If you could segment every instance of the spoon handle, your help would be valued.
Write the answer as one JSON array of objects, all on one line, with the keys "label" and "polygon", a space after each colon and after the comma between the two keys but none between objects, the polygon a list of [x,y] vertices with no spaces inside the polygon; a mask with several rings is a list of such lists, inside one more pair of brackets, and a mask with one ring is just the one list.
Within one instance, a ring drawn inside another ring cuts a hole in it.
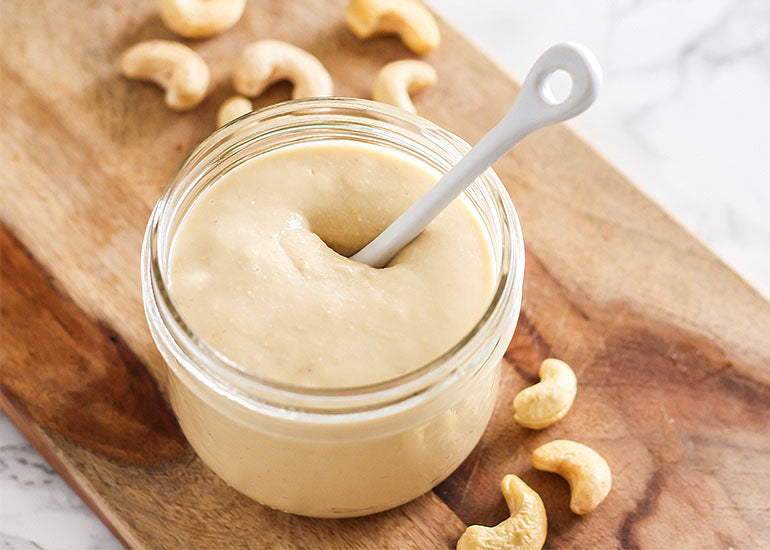
[{"label": "spoon handle", "polygon": [[[601,80],[601,69],[594,55],[584,46],[573,43],[562,43],[552,47],[541,55],[526,77],[512,107],[499,123],[493,128],[452,168],[424,195],[372,241],[350,258],[374,267],[383,267],[405,246],[421,233],[429,223],[468,187],[480,175],[523,138],[538,129],[567,120],[581,113],[592,104],[597,95]],[[554,98],[548,85],[549,77],[559,69],[568,73],[573,85],[568,96],[561,103]]]}]

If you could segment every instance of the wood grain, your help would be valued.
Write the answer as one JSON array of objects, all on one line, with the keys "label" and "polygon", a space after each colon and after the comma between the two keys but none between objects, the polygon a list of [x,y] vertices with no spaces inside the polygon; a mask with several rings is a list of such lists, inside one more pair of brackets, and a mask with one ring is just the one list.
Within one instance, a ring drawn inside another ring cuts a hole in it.
[{"label": "wood grain", "polygon": [[[2,185],[2,409],[124,542],[136,548],[451,548],[467,523],[495,524],[507,515],[497,486],[504,473],[518,473],[542,495],[550,518],[547,548],[753,548],[770,545],[770,368],[770,305],[564,126],[543,130],[527,139],[496,165],[521,217],[528,249],[522,319],[505,358],[499,402],[487,432],[469,459],[433,492],[393,511],[355,520],[311,520],[268,510],[229,489],[204,466],[182,439],[161,398],[165,385],[164,368],[143,319],[139,282],[139,252],[144,224],[164,182],[185,154],[214,128],[216,108],[231,92],[227,74],[238,50],[251,40],[270,37],[290,41],[316,54],[332,72],[337,94],[364,97],[381,64],[412,55],[393,37],[359,42],[343,27],[344,0],[249,1],[243,20],[225,35],[189,44],[206,58],[212,69],[213,91],[198,109],[181,115],[167,110],[156,86],[122,80],[115,65],[118,54],[136,40],[171,37],[157,18],[155,2],[3,1],[0,93]],[[448,26],[442,24],[442,46],[427,58],[438,70],[440,83],[415,98],[419,112],[473,143],[507,110],[518,88],[511,79]],[[561,436],[589,444],[605,455],[614,472],[613,491],[596,512],[582,518],[569,513],[566,482],[529,466],[530,453],[537,445]],[[510,406],[517,391],[535,380],[539,361],[552,354],[573,364],[580,389],[572,411],[561,423],[538,433],[514,425]],[[276,85],[256,105],[289,98],[287,85]]]},{"label": "wood grain", "polygon": [[184,449],[184,437],[146,369],[116,333],[89,319],[74,305],[57,292],[44,272],[3,227],[0,233],[2,280],[1,326],[4,398],[14,401],[33,421],[103,455],[116,460],[146,465],[162,460],[179,459]]}]

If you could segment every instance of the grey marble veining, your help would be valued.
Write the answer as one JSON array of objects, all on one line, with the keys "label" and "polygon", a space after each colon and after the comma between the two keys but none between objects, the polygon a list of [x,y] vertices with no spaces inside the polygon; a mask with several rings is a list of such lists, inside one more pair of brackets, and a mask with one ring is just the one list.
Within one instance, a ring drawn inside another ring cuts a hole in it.
[{"label": "grey marble veining", "polygon": [[[432,6],[520,80],[539,54],[552,44],[566,40],[581,41],[596,52],[605,70],[605,82],[599,101],[571,125],[636,182],[646,192],[766,295],[770,295],[770,0],[541,0],[537,2],[513,2],[509,0],[428,0]],[[120,548],[119,543],[3,416],[0,420],[0,550],[75,550]]]},{"label": "grey marble veining", "polygon": [[90,511],[82,501],[54,471],[16,429],[5,416],[0,416],[0,550],[21,550],[42,549],[104,550],[122,547],[114,537]]}]

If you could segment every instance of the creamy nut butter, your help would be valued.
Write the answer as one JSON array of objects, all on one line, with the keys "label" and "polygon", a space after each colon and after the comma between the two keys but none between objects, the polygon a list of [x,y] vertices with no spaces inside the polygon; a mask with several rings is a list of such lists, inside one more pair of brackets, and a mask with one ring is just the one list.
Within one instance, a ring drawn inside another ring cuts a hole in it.
[{"label": "creamy nut butter", "polygon": [[438,180],[438,174],[406,156],[364,144],[333,141],[287,147],[252,159],[226,173],[197,199],[178,228],[171,253],[170,294],[186,323],[213,347],[258,375],[288,384],[315,387],[361,386],[387,380],[414,370],[452,348],[478,321],[490,302],[493,284],[491,251],[477,216],[463,200],[456,201],[384,269],[376,269],[346,258],[364,246]]},{"label": "creamy nut butter", "polygon": [[521,231],[509,197],[495,173],[489,170],[384,269],[376,269],[347,259],[414,202],[469,149],[465,143],[430,122],[390,106],[346,97],[295,101],[254,112],[216,131],[181,164],[153,210],[142,250],[143,301],[152,336],[167,365],[169,399],[187,439],[203,462],[229,485],[261,503],[291,513],[321,517],[359,516],[388,509],[420,496],[445,478],[467,457],[482,435],[494,406],[502,356],[512,337],[521,301],[523,250]]}]

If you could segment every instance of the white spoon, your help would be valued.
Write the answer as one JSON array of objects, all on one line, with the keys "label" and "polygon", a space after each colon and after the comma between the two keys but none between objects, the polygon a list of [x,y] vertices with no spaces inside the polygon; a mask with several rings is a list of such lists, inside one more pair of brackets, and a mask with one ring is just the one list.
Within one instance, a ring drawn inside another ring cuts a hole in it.
[{"label": "white spoon", "polygon": [[[581,113],[591,105],[596,98],[601,81],[601,69],[595,56],[584,46],[573,43],[564,43],[552,47],[542,54],[528,74],[512,107],[499,123],[493,128],[453,167],[422,197],[373,240],[350,259],[376,267],[383,267],[405,246],[421,233],[428,224],[499,158],[526,136],[538,129],[567,120]],[[563,101],[556,101],[549,86],[549,77],[558,70],[566,71],[571,78],[572,86],[570,93]]]}]

